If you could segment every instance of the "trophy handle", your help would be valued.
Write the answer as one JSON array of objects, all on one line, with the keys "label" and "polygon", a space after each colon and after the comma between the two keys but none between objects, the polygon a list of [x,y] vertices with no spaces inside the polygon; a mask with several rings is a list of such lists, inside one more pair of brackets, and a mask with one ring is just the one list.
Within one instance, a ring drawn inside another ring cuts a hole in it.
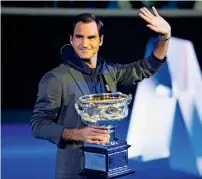
[{"label": "trophy handle", "polygon": [[75,105],[76,111],[78,112],[79,116],[83,111],[79,106],[78,102],[76,102]]},{"label": "trophy handle", "polygon": [[127,103],[128,106],[131,102],[132,100],[132,94],[129,94],[127,100],[126,104]]},{"label": "trophy handle", "polygon": [[115,94],[122,94],[124,93],[117,91],[119,92],[115,92]]}]

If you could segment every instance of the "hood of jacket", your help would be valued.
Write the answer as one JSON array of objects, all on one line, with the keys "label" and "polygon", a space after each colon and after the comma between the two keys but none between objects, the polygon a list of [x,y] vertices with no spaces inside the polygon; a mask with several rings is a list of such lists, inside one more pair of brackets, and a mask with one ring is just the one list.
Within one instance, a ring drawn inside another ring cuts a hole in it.
[{"label": "hood of jacket", "polygon": [[91,75],[95,76],[102,73],[106,67],[106,64],[104,60],[98,56],[97,61],[96,68],[90,68],[84,61],[84,60],[79,57],[75,52],[73,48],[70,44],[66,44],[68,45],[64,45],[61,49],[61,55],[63,64],[68,65],[75,69],[76,69],[81,72],[87,75]]}]

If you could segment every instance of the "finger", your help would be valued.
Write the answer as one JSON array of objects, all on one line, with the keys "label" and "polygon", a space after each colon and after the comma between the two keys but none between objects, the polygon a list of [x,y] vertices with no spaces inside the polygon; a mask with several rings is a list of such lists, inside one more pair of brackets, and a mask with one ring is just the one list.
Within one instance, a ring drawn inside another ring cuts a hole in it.
[{"label": "finger", "polygon": [[109,138],[108,137],[106,138],[102,138],[104,139],[100,140],[100,143],[108,143],[109,142]]},{"label": "finger", "polygon": [[110,135],[108,134],[98,134],[100,135],[96,134],[97,135],[93,134],[91,135],[90,136],[89,134],[88,139],[95,140],[104,141],[108,141],[110,137]]},{"label": "finger", "polygon": [[102,126],[99,126],[95,125],[90,127],[93,127],[91,128],[98,129],[105,129],[106,131],[106,128]]},{"label": "finger", "polygon": [[[101,133],[105,133],[108,131],[104,128],[99,127],[95,125],[93,126],[91,126],[87,127],[88,130],[94,132]],[[104,131],[106,132],[103,132]]]},{"label": "finger", "polygon": [[107,128],[103,126],[99,126],[99,129],[102,129],[107,130]]},{"label": "finger", "polygon": [[104,134],[104,135],[108,134],[108,131],[107,130],[99,129],[92,129],[92,131],[91,132],[96,134],[97,135]]},{"label": "finger", "polygon": [[105,134],[96,132],[92,132],[88,134],[89,138],[93,138],[98,137],[100,139],[104,138],[108,138],[109,136],[108,132],[107,134]]},{"label": "finger", "polygon": [[139,13],[139,16],[143,19],[150,24],[152,24],[152,20],[149,18],[145,16],[141,13]]},{"label": "finger", "polygon": [[149,24],[147,24],[147,27],[156,32],[158,32],[158,29],[156,27]]},{"label": "finger", "polygon": [[93,144],[100,144],[100,141],[96,140],[90,140],[90,139],[85,142],[87,142]]},{"label": "finger", "polygon": [[109,141],[100,141],[100,144],[105,144],[109,143]]},{"label": "finger", "polygon": [[99,126],[97,125],[93,125],[88,127],[92,128],[99,128]]},{"label": "finger", "polygon": [[96,140],[101,141],[105,138],[103,136],[91,135],[89,137],[88,135],[88,140],[92,140],[95,141]]},{"label": "finger", "polygon": [[140,12],[145,16],[146,16],[146,17],[151,19],[152,17],[150,14],[152,13],[149,14],[146,10],[145,8],[140,8]]},{"label": "finger", "polygon": [[151,17],[155,17],[154,16],[148,9],[144,7],[144,9]]},{"label": "finger", "polygon": [[89,137],[85,140],[88,142],[93,143],[108,143],[109,141],[109,135],[105,136],[107,135],[103,136],[102,135],[98,136],[87,136]]},{"label": "finger", "polygon": [[105,129],[93,128],[92,131],[93,132],[97,134],[108,134],[108,131]]},{"label": "finger", "polygon": [[159,16],[159,15],[155,7],[153,5],[152,7],[153,11],[155,15],[155,16]]}]

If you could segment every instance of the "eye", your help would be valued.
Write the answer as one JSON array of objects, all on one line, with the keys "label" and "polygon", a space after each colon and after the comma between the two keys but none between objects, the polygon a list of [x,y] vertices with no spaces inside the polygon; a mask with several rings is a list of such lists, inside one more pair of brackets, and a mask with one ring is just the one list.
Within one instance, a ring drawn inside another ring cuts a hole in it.
[{"label": "eye", "polygon": [[77,40],[78,39],[82,39],[84,37],[81,35],[76,35]]},{"label": "eye", "polygon": [[91,40],[96,38],[96,36],[90,36],[87,38]]}]

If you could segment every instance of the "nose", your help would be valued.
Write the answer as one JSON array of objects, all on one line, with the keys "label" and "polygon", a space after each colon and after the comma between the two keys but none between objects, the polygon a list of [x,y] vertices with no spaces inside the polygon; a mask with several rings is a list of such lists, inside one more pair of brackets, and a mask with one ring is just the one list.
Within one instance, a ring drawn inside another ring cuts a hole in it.
[{"label": "nose", "polygon": [[88,44],[87,39],[83,39],[82,42],[82,47],[87,47]]}]

